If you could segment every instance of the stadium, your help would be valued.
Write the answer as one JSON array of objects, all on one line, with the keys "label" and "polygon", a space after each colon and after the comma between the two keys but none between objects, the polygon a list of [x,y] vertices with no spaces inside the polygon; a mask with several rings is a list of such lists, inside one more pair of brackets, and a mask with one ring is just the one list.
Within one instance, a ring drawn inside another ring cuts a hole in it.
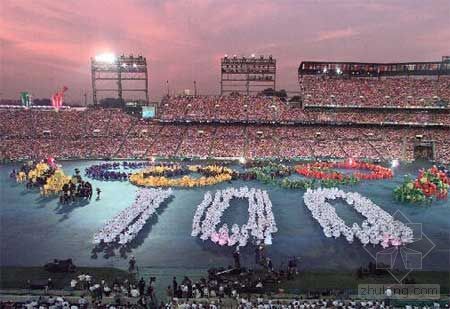
[{"label": "stadium", "polygon": [[70,82],[60,88],[48,99],[38,100],[26,89],[15,98],[0,100],[0,180],[1,184],[0,209],[0,299],[2,308],[370,308],[448,308],[450,288],[450,203],[448,197],[450,170],[450,56],[433,61],[383,62],[337,61],[330,51],[329,62],[297,58],[296,89],[281,89],[279,64],[284,60],[275,54],[222,55],[214,64],[214,71],[220,82],[217,94],[201,94],[195,80],[192,89],[172,92],[167,79],[161,99],[151,100],[152,70],[150,57],[124,52],[119,56],[111,52],[90,56],[90,98],[85,94],[77,105],[65,100],[72,90]]},{"label": "stadium", "polygon": [[[299,67],[299,94],[289,98],[277,96],[271,88],[255,90],[260,95],[249,95],[249,80],[242,80],[240,76],[265,77],[268,73],[259,68],[229,74],[222,69],[222,76],[237,75],[239,80],[229,87],[234,87],[229,94],[217,96],[186,95],[166,96],[156,105],[132,106],[127,105],[122,108],[101,108],[100,104],[85,108],[61,109],[57,114],[50,108],[22,108],[18,106],[3,106],[2,111],[2,160],[34,159],[52,157],[59,159],[146,159],[150,157],[173,158],[221,158],[342,159],[349,158],[382,161],[423,159],[447,165],[450,157],[448,141],[450,82],[450,62],[443,57],[443,62],[383,64],[319,62],[302,62]],[[150,119],[143,119],[143,110],[149,110]],[[253,60],[242,58],[238,62]],[[123,100],[120,92],[118,101]]]}]

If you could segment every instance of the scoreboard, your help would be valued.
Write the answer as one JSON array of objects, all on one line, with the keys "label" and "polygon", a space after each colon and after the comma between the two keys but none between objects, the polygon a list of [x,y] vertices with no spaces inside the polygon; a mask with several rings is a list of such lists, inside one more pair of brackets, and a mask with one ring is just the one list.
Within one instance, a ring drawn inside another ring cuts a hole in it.
[{"label": "scoreboard", "polygon": [[145,119],[151,119],[155,117],[156,113],[156,109],[154,105],[149,105],[151,106],[142,106],[142,118]]}]

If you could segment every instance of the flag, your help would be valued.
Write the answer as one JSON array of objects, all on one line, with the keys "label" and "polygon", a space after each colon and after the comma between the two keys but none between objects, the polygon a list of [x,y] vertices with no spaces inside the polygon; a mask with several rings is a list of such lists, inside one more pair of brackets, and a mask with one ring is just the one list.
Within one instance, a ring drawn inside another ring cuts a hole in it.
[{"label": "flag", "polygon": [[64,98],[64,94],[68,89],[68,87],[64,85],[61,91],[57,91],[52,97],[52,106],[57,110],[62,107]]},{"label": "flag", "polygon": [[63,101],[63,95],[62,97],[61,93],[57,92],[52,97],[52,105],[55,109],[59,109],[62,105]]},{"label": "flag", "polygon": [[29,107],[31,104],[31,95],[27,92],[21,92],[21,94],[20,94],[22,106],[24,106]]}]

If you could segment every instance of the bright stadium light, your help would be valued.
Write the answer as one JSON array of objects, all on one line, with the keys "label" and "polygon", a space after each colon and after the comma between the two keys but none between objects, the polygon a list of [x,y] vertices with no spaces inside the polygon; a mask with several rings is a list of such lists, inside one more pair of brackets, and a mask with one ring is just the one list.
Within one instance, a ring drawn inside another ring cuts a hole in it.
[{"label": "bright stadium light", "polygon": [[102,53],[104,54],[100,54],[94,57],[97,62],[110,63],[112,64],[113,63],[116,61],[116,56],[112,53]]},{"label": "bright stadium light", "polygon": [[133,68],[137,68],[137,64],[135,63],[133,63]]},{"label": "bright stadium light", "polygon": [[122,67],[126,68],[128,66],[126,65],[128,64],[124,63],[123,62]]},{"label": "bright stadium light", "polygon": [[255,54],[251,54],[251,57],[254,58],[255,58]]},{"label": "bright stadium light", "polygon": [[337,74],[341,74],[342,72],[340,68],[337,68],[336,71]]},{"label": "bright stadium light", "polygon": [[327,68],[325,66],[323,69],[323,73],[327,73]]}]

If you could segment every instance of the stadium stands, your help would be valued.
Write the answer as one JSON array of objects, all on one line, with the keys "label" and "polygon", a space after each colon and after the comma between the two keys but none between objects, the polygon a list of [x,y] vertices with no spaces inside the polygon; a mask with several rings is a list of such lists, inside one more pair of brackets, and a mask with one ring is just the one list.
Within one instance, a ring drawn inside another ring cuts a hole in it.
[{"label": "stadium stands", "polygon": [[[376,108],[388,103],[397,106],[432,106],[436,100],[448,100],[450,96],[450,79],[446,77],[432,80],[399,78],[383,79],[337,79],[305,76],[302,85],[305,108],[285,102],[276,97],[250,96],[182,96],[166,97],[162,100],[157,119],[150,121],[141,120],[125,113],[119,109],[65,109],[58,112],[42,109],[0,108],[1,159],[12,160],[52,156],[58,158],[147,158],[151,156],[208,157],[227,157],[338,158],[353,157],[362,159],[383,160],[397,159],[413,160],[417,136],[434,143],[435,160],[446,163],[450,161],[450,108],[422,109],[398,108],[380,109]],[[341,106],[336,108],[325,106],[330,104]],[[358,107],[341,107],[350,104]]]},{"label": "stadium stands", "polygon": [[412,106],[435,106],[437,102],[441,100],[449,102],[450,98],[450,78],[446,77],[440,77],[439,79],[406,77],[385,78],[381,79],[375,78],[363,78],[361,77],[348,79],[340,78],[325,78],[322,76],[317,76],[305,75],[300,80],[300,85],[305,101],[305,105],[327,105],[350,106],[365,106],[370,107],[393,106],[401,107]]},{"label": "stadium stands", "polygon": [[[4,120],[2,130],[1,158],[11,160],[33,158],[41,158],[51,156],[58,158],[146,158],[150,156],[213,157],[272,157],[279,156],[285,158],[301,157],[338,158],[352,157],[378,160],[400,158],[410,160],[414,159],[413,148],[416,135],[422,135],[425,139],[435,141],[436,160],[447,163],[450,157],[449,128],[418,128],[390,126],[386,127],[329,126],[313,125],[296,126],[204,124],[184,124],[144,123],[125,114],[118,116],[124,119],[130,117],[124,121],[111,121],[108,126],[96,125],[92,117],[82,117],[91,111],[79,113],[80,119],[76,122],[72,112],[53,114],[58,118],[65,118],[66,125],[51,130],[51,134],[47,135],[26,125],[20,126],[11,122],[8,129],[5,125],[11,112],[2,110],[0,114]],[[38,128],[47,128],[49,113],[40,111],[26,111],[32,114],[43,114],[43,122],[38,121],[41,115],[33,115],[35,122],[34,126]],[[103,134],[97,134],[83,129],[88,127],[108,130]],[[111,111],[100,112],[95,110],[96,117],[106,117]]]}]

